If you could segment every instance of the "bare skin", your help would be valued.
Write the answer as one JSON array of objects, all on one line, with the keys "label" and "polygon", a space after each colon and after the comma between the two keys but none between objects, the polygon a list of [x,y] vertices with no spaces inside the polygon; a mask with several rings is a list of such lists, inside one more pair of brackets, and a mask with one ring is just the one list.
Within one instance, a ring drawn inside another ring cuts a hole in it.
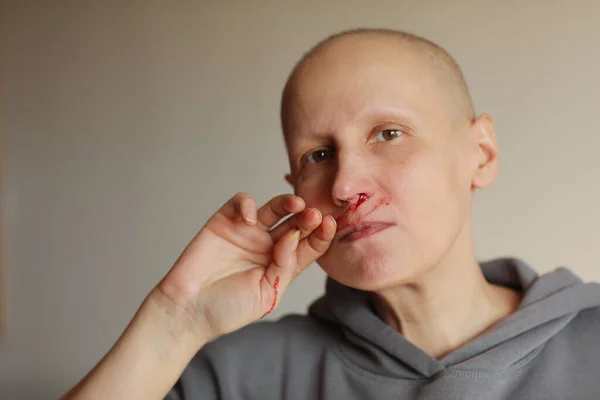
[{"label": "bare skin", "polygon": [[[292,174],[285,176],[297,194],[277,196],[260,208],[248,194],[238,194],[217,211],[191,242],[162,281],[152,290],[117,343],[90,373],[62,398],[67,399],[163,399],[196,352],[209,340],[257,320],[275,308],[293,279],[316,259],[329,276],[346,285],[371,292],[377,313],[389,324],[430,355],[438,359],[487,330],[518,307],[521,294],[486,282],[475,258],[470,222],[473,192],[492,183],[497,173],[498,149],[491,118],[485,114],[473,119],[464,107],[469,101],[454,102],[451,87],[414,48],[409,51],[388,35],[364,34],[338,38],[301,63],[287,85],[282,115]],[[276,228],[270,229],[288,214],[296,214]]]},{"label": "bare skin", "polygon": [[[337,222],[330,216],[323,217],[318,210],[306,208],[303,200],[291,194],[277,196],[260,208],[248,194],[239,193],[216,212],[190,243],[169,272],[148,296],[132,321],[116,344],[100,363],[75,387],[65,395],[62,399],[129,399],[133,398],[162,399],[172,387],[195,353],[212,338],[233,331],[261,318],[276,307],[286,289],[294,278],[326,251],[335,233]],[[277,222],[291,213],[295,215],[277,228],[271,229]]]},{"label": "bare skin", "polygon": [[337,218],[341,229],[345,226],[386,225],[390,227],[370,236],[350,242],[340,237],[340,228],[328,252],[320,258],[319,264],[330,276],[346,285],[371,292],[379,315],[408,339],[433,357],[440,358],[478,335],[515,310],[520,302],[520,293],[490,284],[486,281],[476,260],[471,230],[471,210],[474,191],[492,183],[496,176],[498,161],[498,148],[491,118],[485,114],[473,119],[467,119],[468,112],[457,112],[446,90],[439,87],[440,79],[431,78],[436,74],[419,54],[401,47],[393,37],[365,34],[343,37],[330,43],[299,66],[289,82],[282,114],[292,173],[286,178],[307,204]]}]

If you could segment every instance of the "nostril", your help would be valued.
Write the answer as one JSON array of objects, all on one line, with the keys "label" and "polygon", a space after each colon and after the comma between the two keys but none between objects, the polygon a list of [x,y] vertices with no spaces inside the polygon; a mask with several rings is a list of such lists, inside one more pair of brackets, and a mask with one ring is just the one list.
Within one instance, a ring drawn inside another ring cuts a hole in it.
[{"label": "nostril", "polygon": [[356,211],[358,207],[366,201],[367,201],[369,197],[368,195],[364,193],[360,193],[356,202],[349,207],[348,212],[352,212]]},{"label": "nostril", "polygon": [[359,197],[358,200],[356,204],[356,207],[358,207],[368,199],[368,196],[366,194],[362,193],[358,195],[360,196]]},{"label": "nostril", "polygon": [[358,208],[360,206],[370,198],[371,196],[364,193],[360,193],[360,194],[352,198],[358,197],[355,202],[352,202],[352,200],[349,200],[350,204],[348,208],[339,216],[336,218],[336,222],[340,223],[342,221],[348,217],[348,215],[353,214]]}]

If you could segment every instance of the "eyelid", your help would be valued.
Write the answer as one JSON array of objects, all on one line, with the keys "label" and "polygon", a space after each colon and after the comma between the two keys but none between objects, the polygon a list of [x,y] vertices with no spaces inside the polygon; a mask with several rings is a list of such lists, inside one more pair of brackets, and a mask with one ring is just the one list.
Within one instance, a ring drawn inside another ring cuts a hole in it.
[{"label": "eyelid", "polygon": [[378,125],[371,133],[368,138],[367,143],[372,143],[376,136],[380,133],[384,131],[398,131],[403,132],[401,136],[410,133],[410,129],[398,123],[390,122],[391,123],[386,123]]},{"label": "eyelid", "polygon": [[300,166],[303,166],[307,164],[313,164],[315,163],[307,162],[307,158],[311,155],[318,151],[322,151],[323,150],[328,151],[332,151],[331,148],[327,147],[319,147],[312,149],[302,155],[299,162]]},{"label": "eyelid", "polygon": [[384,130],[399,130],[405,132],[410,132],[410,129],[406,126],[398,122],[390,121],[386,121],[376,125],[372,131],[372,135]]}]

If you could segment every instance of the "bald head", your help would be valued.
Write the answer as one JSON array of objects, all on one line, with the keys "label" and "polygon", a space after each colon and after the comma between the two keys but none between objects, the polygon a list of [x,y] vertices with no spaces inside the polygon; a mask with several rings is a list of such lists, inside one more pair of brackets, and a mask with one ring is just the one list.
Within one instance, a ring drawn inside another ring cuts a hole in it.
[{"label": "bald head", "polygon": [[[443,99],[446,110],[451,118],[456,121],[472,121],[475,115],[469,92],[460,68],[454,59],[442,48],[429,40],[401,31],[381,29],[359,29],[339,33],[325,39],[308,51],[296,65],[289,77],[284,89],[281,104],[281,117],[284,134],[287,134],[291,108],[299,85],[306,85],[306,76],[317,69],[341,59],[346,63],[351,63],[363,57],[380,57],[387,52],[386,47],[394,50],[396,54],[403,54],[404,63],[398,63],[398,73],[405,73],[409,60],[414,72],[418,71],[419,75],[425,75],[435,86],[435,94]],[[361,78],[348,76],[349,82]]]},{"label": "bald head", "polygon": [[[319,260],[319,264],[334,280],[351,287],[372,291],[417,281],[432,271],[434,266],[454,264],[454,255],[473,257],[470,245],[470,217],[474,190],[488,185],[494,180],[497,167],[497,146],[491,119],[485,114],[475,118],[465,83],[457,63],[440,47],[424,39],[401,32],[374,30],[361,30],[342,33],[327,39],[309,51],[296,66],[287,82],[282,99],[282,120],[290,166],[286,179],[309,208],[316,208],[323,216],[332,215],[338,219],[341,236],[350,223],[362,230],[350,240],[345,235],[337,239]],[[380,227],[370,232],[365,226]]]}]

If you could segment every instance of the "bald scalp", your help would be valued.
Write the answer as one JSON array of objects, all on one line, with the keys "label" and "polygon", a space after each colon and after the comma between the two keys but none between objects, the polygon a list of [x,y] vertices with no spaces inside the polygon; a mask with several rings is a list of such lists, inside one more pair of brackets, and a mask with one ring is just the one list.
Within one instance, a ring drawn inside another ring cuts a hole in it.
[{"label": "bald scalp", "polygon": [[461,122],[474,120],[475,113],[470,94],[460,67],[451,55],[440,46],[426,39],[403,31],[387,29],[364,29],[347,30],[330,36],[318,43],[307,52],[303,56],[296,64],[288,78],[282,94],[280,115],[284,135],[287,139],[289,111],[291,100],[294,94],[294,88],[297,83],[296,78],[300,71],[312,60],[319,57],[336,46],[339,42],[344,41],[363,38],[386,41],[394,41],[403,51],[419,59],[428,70],[439,89],[440,95],[445,97],[450,116],[456,121]]}]

